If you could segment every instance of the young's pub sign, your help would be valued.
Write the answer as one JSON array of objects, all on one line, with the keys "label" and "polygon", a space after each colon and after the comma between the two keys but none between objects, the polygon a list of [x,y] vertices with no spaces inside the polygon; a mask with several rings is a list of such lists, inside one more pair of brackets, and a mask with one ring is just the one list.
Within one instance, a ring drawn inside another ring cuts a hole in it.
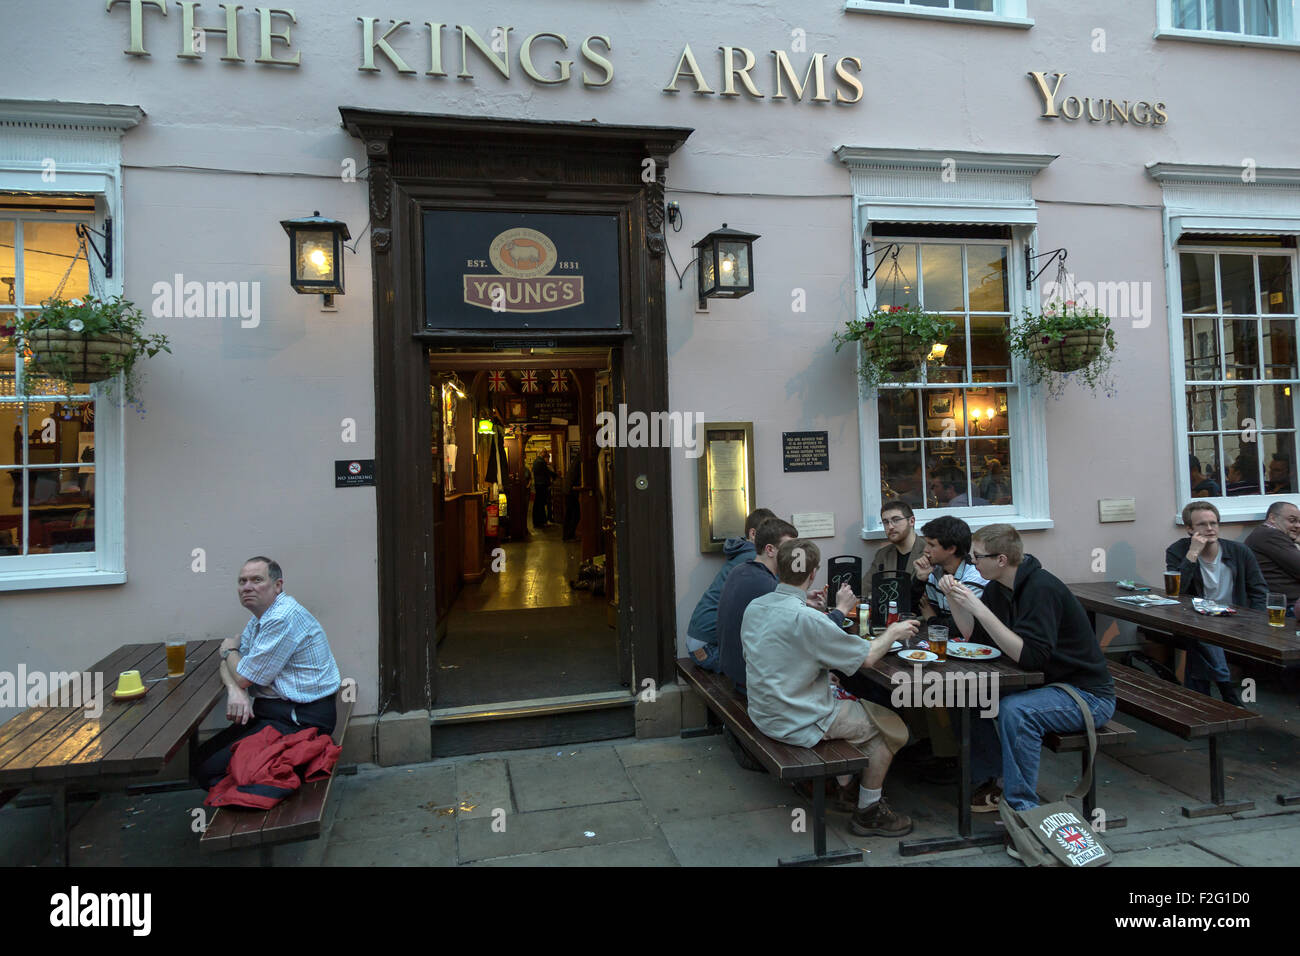
[{"label": "young's pub sign", "polygon": [[546,214],[432,210],[424,212],[425,326],[429,329],[519,329],[542,328],[578,329],[619,328],[620,322],[618,217],[610,215]]}]

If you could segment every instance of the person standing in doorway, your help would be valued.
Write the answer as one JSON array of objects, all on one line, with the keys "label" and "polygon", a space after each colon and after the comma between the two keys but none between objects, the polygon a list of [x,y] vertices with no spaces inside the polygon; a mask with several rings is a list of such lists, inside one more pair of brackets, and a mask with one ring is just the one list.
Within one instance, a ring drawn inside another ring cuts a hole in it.
[{"label": "person standing in doorway", "polygon": [[546,527],[550,522],[551,512],[551,485],[557,476],[550,464],[550,452],[544,452],[535,459],[532,468],[534,483],[534,495],[533,520],[534,528],[539,530]]}]

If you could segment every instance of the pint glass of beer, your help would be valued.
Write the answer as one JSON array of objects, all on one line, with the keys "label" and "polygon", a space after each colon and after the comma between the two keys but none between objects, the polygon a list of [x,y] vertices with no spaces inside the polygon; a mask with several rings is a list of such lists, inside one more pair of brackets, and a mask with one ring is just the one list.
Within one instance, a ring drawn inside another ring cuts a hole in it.
[{"label": "pint glass of beer", "polygon": [[938,662],[946,662],[946,648],[948,640],[948,627],[939,625],[930,625],[927,631],[927,640],[930,651],[936,654]]},{"label": "pint glass of beer", "polygon": [[1284,626],[1287,603],[1285,594],[1269,592],[1267,596],[1266,606],[1268,614],[1268,622],[1270,626],[1280,628]]},{"label": "pint glass of beer", "polygon": [[165,644],[168,677],[176,677],[183,676],[185,672],[186,654],[186,640],[184,635],[175,634],[167,637]]},{"label": "pint glass of beer", "polygon": [[1178,597],[1180,592],[1180,572],[1176,569],[1167,569],[1164,576],[1165,584],[1166,596],[1172,598]]}]

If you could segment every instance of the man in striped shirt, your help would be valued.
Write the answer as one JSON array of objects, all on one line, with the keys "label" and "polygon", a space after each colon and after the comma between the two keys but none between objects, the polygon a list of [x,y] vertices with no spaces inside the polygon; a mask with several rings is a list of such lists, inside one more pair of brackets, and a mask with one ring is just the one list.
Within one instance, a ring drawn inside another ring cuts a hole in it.
[{"label": "man in striped shirt", "polygon": [[227,716],[233,724],[196,750],[192,765],[194,776],[204,788],[211,788],[226,774],[232,746],[239,740],[271,725],[286,736],[312,726],[329,735],[334,729],[336,711],[335,696],[341,684],[339,671],[322,627],[306,609],[284,591],[281,567],[272,559],[260,555],[245,562],[238,578],[238,593],[242,605],[254,615],[238,638],[228,638],[222,643],[220,673],[228,693]]},{"label": "man in striped shirt", "polygon": [[947,597],[940,589],[939,582],[950,574],[957,582],[965,585],[977,599],[981,597],[988,582],[967,559],[970,552],[971,530],[965,521],[949,515],[944,515],[927,522],[920,530],[925,542],[924,556],[914,562],[914,572],[918,580],[926,581],[925,594],[920,613],[926,624],[946,626],[955,634],[955,628]]}]

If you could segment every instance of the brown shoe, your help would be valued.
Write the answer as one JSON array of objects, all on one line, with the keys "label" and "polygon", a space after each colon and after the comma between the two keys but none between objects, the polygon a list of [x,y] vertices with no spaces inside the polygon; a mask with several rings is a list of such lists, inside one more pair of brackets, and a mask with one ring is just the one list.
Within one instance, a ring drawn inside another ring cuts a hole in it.
[{"label": "brown shoe", "polygon": [[993,780],[988,780],[972,793],[971,806],[972,812],[981,813],[997,812],[1003,795],[1002,788]]},{"label": "brown shoe", "polygon": [[850,827],[853,833],[860,836],[882,836],[889,837],[904,836],[913,830],[911,818],[893,811],[883,798],[866,809],[859,809],[854,812],[850,822]]}]

